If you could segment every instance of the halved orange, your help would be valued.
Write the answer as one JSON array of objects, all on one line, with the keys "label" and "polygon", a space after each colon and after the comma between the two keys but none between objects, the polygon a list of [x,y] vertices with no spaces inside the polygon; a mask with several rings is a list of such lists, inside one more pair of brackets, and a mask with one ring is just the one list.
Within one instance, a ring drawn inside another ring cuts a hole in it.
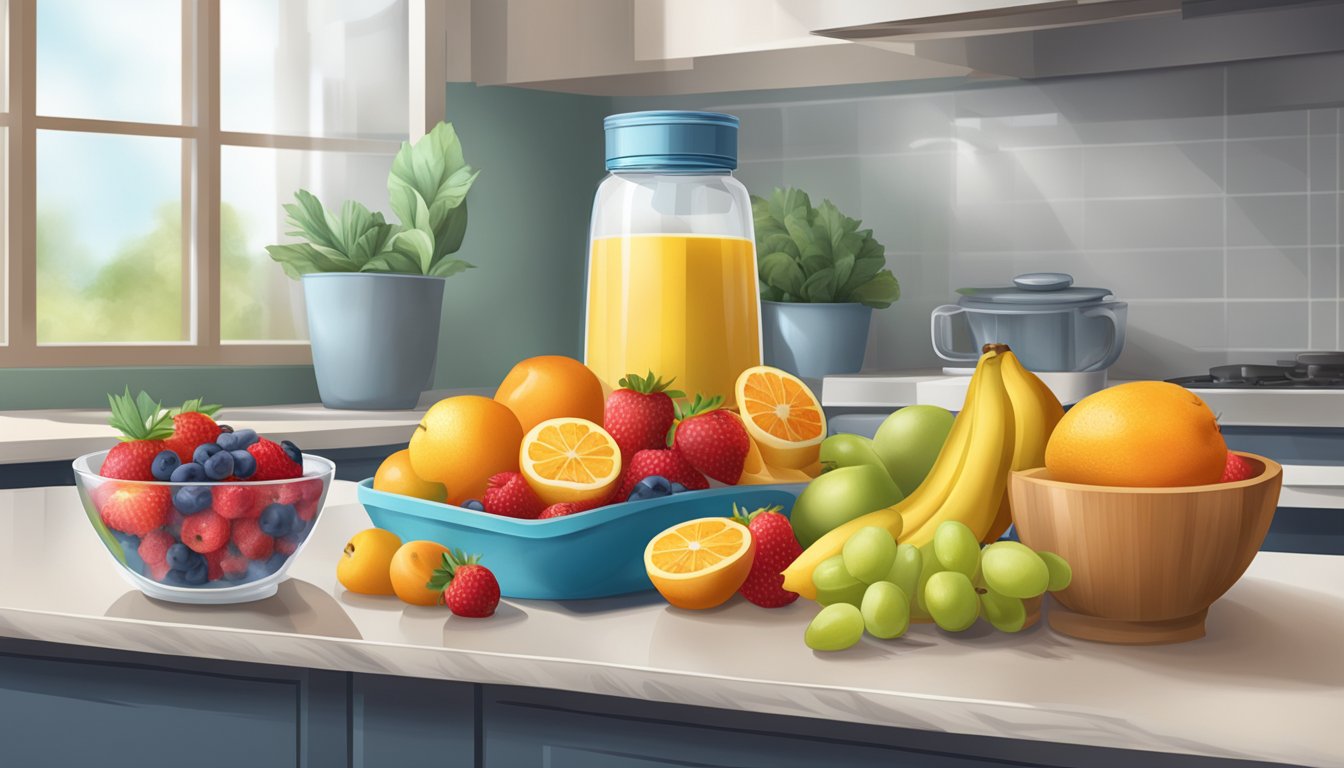
[{"label": "halved orange", "polygon": [[749,436],[749,448],[742,472],[737,485],[754,485],[800,483],[808,483],[821,473],[820,462],[800,469],[779,467],[766,464],[755,440]]},{"label": "halved orange", "polygon": [[674,606],[689,609],[704,609],[718,606],[732,597],[745,581],[754,559],[755,545],[749,529],[727,517],[707,517],[687,521],[667,529],[651,539],[644,553],[644,561],[650,580],[666,600]]},{"label": "halved orange", "polygon": [[800,379],[782,370],[767,366],[756,366],[745,370],[738,377],[735,388],[736,401],[748,433],[756,443],[766,464],[789,469],[804,468],[818,461],[820,446],[826,432],[824,415],[818,399]]},{"label": "halved orange", "polygon": [[522,441],[519,456],[520,471],[534,492],[548,505],[563,502],[580,502],[607,498],[622,472],[620,449],[608,432],[593,422],[580,418],[565,417],[542,421],[530,430]]}]

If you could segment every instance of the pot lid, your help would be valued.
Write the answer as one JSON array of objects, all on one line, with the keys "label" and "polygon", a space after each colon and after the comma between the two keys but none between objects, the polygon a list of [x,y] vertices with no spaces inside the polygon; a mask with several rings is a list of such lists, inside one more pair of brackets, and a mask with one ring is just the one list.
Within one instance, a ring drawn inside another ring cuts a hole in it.
[{"label": "pot lid", "polygon": [[962,304],[991,305],[1073,305],[1098,302],[1112,295],[1110,289],[1074,286],[1072,276],[1064,273],[1028,273],[1013,278],[1013,286],[990,288],[965,288],[957,290],[963,297]]}]

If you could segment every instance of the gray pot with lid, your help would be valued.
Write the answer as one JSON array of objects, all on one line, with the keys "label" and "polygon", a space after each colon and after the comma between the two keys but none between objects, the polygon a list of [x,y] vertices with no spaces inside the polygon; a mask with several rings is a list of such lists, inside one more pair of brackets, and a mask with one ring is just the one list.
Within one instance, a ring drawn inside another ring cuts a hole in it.
[{"label": "gray pot with lid", "polygon": [[[1127,304],[1116,300],[1109,289],[1074,286],[1071,275],[1059,273],[1031,273],[1014,277],[1012,286],[993,288],[970,288],[958,290],[961,296],[957,304],[940,306],[932,311],[931,334],[935,352],[945,360],[973,364],[980,356],[979,348],[988,343],[1008,344],[1027,369],[1034,371],[1095,371],[1107,369],[1119,358],[1124,344]],[[954,319],[962,315],[974,342],[974,349],[962,350],[954,348]]]}]

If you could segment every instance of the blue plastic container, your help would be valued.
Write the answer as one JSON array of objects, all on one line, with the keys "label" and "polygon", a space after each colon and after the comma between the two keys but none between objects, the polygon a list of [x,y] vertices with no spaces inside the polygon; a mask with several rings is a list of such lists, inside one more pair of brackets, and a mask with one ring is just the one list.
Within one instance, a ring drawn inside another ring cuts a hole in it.
[{"label": "blue plastic container", "polygon": [[563,600],[605,597],[653,589],[643,562],[643,552],[654,535],[676,524],[700,517],[731,515],[733,503],[750,510],[779,504],[787,515],[804,484],[734,486],[689,492],[662,498],[616,504],[565,517],[542,520],[520,520],[375,490],[369,478],[359,483],[358,496],[375,526],[396,533],[403,541],[429,540],[482,557],[482,563],[496,575],[503,595],[510,598]]}]

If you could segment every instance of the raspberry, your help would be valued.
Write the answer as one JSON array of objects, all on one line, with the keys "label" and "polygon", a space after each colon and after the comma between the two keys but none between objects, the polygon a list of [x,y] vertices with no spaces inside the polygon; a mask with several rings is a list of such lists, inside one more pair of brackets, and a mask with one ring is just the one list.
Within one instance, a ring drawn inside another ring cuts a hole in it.
[{"label": "raspberry", "polygon": [[274,549],[274,539],[262,532],[256,520],[251,518],[238,519],[233,525],[232,532],[233,543],[243,556],[251,560],[263,560],[270,557]]},{"label": "raspberry", "polygon": [[298,516],[302,521],[307,522],[313,519],[317,513],[318,509],[318,505],[316,500],[305,500],[300,501],[297,505],[296,509]]},{"label": "raspberry", "polygon": [[166,562],[160,562],[156,563],[145,563],[150,572],[149,575],[156,581],[163,581],[170,570]]},{"label": "raspberry", "polygon": [[275,540],[275,552],[287,557],[293,554],[297,550],[298,542],[289,537],[279,539]]},{"label": "raspberry", "polygon": [[303,498],[303,491],[297,483],[287,483],[276,488],[273,499],[275,503],[295,505]]},{"label": "raspberry", "polygon": [[220,516],[227,519],[253,518],[258,516],[262,505],[258,504],[258,496],[251,487],[240,485],[220,485],[213,488],[213,509]]},{"label": "raspberry", "polygon": [[181,538],[183,543],[192,550],[201,553],[213,552],[225,546],[230,538],[230,521],[216,513],[206,511],[190,517],[182,524]]},{"label": "raspberry", "polygon": [[157,565],[165,562],[167,549],[175,542],[174,538],[164,530],[155,530],[147,534],[142,541],[137,551],[141,559],[148,565]]},{"label": "raspberry", "polygon": [[310,479],[299,483],[304,502],[317,502],[321,497],[323,490],[323,485],[321,480],[315,479]]}]

